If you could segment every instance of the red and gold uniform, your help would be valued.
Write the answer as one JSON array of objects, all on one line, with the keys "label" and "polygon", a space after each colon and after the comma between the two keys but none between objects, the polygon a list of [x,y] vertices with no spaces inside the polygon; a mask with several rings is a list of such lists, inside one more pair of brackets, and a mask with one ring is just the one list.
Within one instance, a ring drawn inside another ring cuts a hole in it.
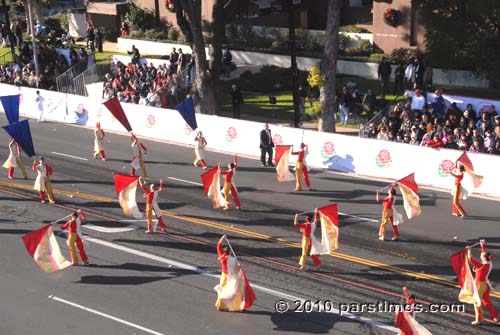
[{"label": "red and gold uniform", "polygon": [[146,198],[146,210],[147,228],[146,233],[153,232],[152,215],[153,217],[153,211],[158,220],[158,223],[160,227],[159,232],[166,232],[166,226],[164,223],[162,216],[161,211],[158,205],[157,198],[158,200],[158,192],[163,190],[163,181],[160,181],[159,187],[157,187],[152,183],[149,190],[145,187],[141,178],[140,181],[140,185],[143,191]]},{"label": "red and gold uniform", "polygon": [[462,182],[464,176],[463,171],[458,170],[457,174],[456,172],[451,174],[455,177],[455,183],[453,192],[452,205],[452,214],[456,216],[461,216],[461,217],[465,216],[465,211],[459,202],[459,201],[461,194],[461,180]]},{"label": "red and gold uniform", "polygon": [[53,173],[53,170],[51,166],[45,162],[43,157],[38,161],[34,161],[33,166],[32,164],[32,169],[37,172],[37,176],[35,181],[34,188],[35,190],[39,191],[40,199],[41,203],[45,203],[45,194],[48,194],[49,203],[54,204],[55,200],[52,188],[50,177]]},{"label": "red and gold uniform", "polygon": [[229,209],[230,199],[230,193],[238,210],[241,205],[240,201],[238,197],[237,190],[233,182],[233,177],[236,170],[237,165],[237,161],[235,157],[234,162],[229,165],[227,170],[220,172],[224,177],[224,192],[226,203],[224,209]]},{"label": "red and gold uniform", "polygon": [[488,277],[492,269],[492,261],[491,263],[492,256],[488,259],[483,259],[487,257],[486,249],[484,243],[481,243],[481,255],[482,260],[483,261],[479,262],[472,258],[470,252],[470,248],[468,255],[469,262],[473,265],[473,269],[475,273],[475,283],[479,296],[481,300],[481,305],[475,305],[475,323],[479,323],[482,319],[482,305],[486,308],[494,321],[498,323],[498,312],[494,308],[491,302],[490,297],[491,289],[492,287]]},{"label": "red and gold uniform", "polygon": [[106,156],[104,150],[103,142],[105,137],[105,133],[102,129],[99,122],[98,124],[97,122],[94,132],[95,136],[94,147],[94,158],[96,158],[100,155],[101,156],[101,160],[105,161],[106,160]]},{"label": "red and gold uniform", "polygon": [[292,155],[298,155],[295,167],[296,179],[296,186],[295,190],[298,191],[302,190],[302,183],[301,179],[303,174],[305,183],[309,190],[311,189],[310,181],[309,180],[307,168],[304,163],[305,159],[306,149],[306,144],[302,143],[299,151],[294,151],[293,150]]},{"label": "red and gold uniform", "polygon": [[202,131],[198,132],[196,137],[194,141],[196,142],[195,148],[195,152],[196,158],[193,163],[194,166],[198,166],[198,162],[200,162],[203,169],[207,169],[207,166],[204,153],[207,143],[206,139],[202,136]]},{"label": "red and gold uniform", "polygon": [[[307,257],[310,253],[312,245],[311,242],[311,237],[312,225],[308,218],[303,224],[298,223],[298,215],[296,214],[294,222],[294,227],[298,227],[302,233],[302,254],[299,263],[302,270],[305,266]],[[313,262],[318,267],[321,263],[317,255],[311,255]],[[318,220],[317,219],[317,212],[315,212],[314,221]]]},{"label": "red and gold uniform", "polygon": [[390,222],[394,232],[393,241],[399,237],[399,233],[398,226],[394,224],[393,208],[395,201],[395,195],[391,192],[395,192],[392,186],[389,190],[388,196],[380,200],[377,192],[377,203],[383,203],[383,211],[382,216],[381,223],[378,235],[380,240],[385,240],[385,227],[388,221]]},{"label": "red and gold uniform", "polygon": [[68,246],[71,258],[72,265],[76,265],[78,264],[78,260],[76,252],[77,229],[77,220],[78,216],[77,215],[73,215],[71,219],[64,224],[61,228],[63,230],[68,230],[67,244]]},{"label": "red and gold uniform", "polygon": [[[228,253],[223,251],[222,243],[224,240],[225,236],[223,236],[218,242],[216,247],[218,256],[218,259],[221,265],[221,271],[220,284],[219,282],[220,287],[224,287],[225,286],[227,282],[228,272],[228,261],[229,257]],[[215,307],[220,310],[224,308],[224,306],[221,300],[219,299],[218,298],[215,304]]]},{"label": "red and gold uniform", "polygon": [[82,237],[81,228],[82,223],[86,221],[86,216],[84,212],[80,210],[76,212],[78,213],[78,215],[77,219],[76,217],[77,227],[76,246],[78,249],[80,256],[81,257],[84,264],[89,264],[88,259],[88,257],[85,251]]},{"label": "red and gold uniform", "polygon": [[147,173],[145,167],[143,155],[147,152],[147,148],[141,143],[140,143],[135,135],[132,135],[131,140],[132,140],[132,144],[131,145],[133,153],[133,157],[131,163],[131,169],[130,173],[131,177],[136,175],[136,171],[137,169],[141,169],[143,178],[147,178]]},{"label": "red and gold uniform", "polygon": [[14,176],[15,167],[19,167],[23,175],[24,179],[27,179],[27,175],[23,164],[20,158],[21,156],[21,150],[18,144],[12,138],[9,143],[9,156],[3,165],[3,167],[8,169],[8,178],[13,180]]}]

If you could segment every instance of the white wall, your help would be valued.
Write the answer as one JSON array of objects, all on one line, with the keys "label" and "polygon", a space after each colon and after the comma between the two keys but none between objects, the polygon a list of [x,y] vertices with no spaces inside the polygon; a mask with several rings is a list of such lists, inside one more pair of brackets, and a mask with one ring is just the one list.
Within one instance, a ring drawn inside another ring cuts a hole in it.
[{"label": "white wall", "polygon": [[[368,176],[392,179],[400,179],[411,173],[415,173],[416,182],[422,186],[431,186],[450,189],[454,186],[454,179],[447,171],[461,155],[462,151],[443,149],[437,149],[328,133],[286,127],[270,124],[274,143],[298,146],[303,134],[304,142],[309,145],[308,166],[329,169]],[[197,122],[208,142],[208,148],[228,152],[258,157],[260,153],[259,146],[259,134],[263,127],[261,123],[215,116],[197,114]],[[133,104],[121,104],[136,135],[190,145],[194,143],[195,132],[190,129],[177,111]],[[45,98],[45,118],[50,121],[72,123],[76,123],[77,119],[75,111],[84,109],[89,113],[85,125],[92,126],[99,120],[104,129],[127,132],[105,107],[102,107],[101,117],[97,117],[96,104],[87,97],[68,95],[51,91],[40,92]],[[484,182],[475,192],[500,198],[500,190],[496,167],[500,166],[500,156],[484,154],[469,154],[476,173],[484,177]],[[20,112],[22,116],[37,117],[38,112],[36,107],[35,94],[36,89],[0,84],[0,91],[5,94],[21,94]],[[212,165],[210,155],[207,153],[207,161]]]},{"label": "white wall", "polygon": [[68,17],[69,31],[68,33],[75,38],[80,37],[85,37],[86,35],[86,18],[84,13],[68,13],[67,15]]}]

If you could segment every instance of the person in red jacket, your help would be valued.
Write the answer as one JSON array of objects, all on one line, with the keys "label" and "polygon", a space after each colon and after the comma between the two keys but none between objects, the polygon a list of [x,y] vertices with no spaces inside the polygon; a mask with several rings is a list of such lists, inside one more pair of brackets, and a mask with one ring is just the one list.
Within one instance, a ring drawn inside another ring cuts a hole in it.
[{"label": "person in red jacket", "polygon": [[[294,220],[294,227],[300,228],[300,230],[302,233],[302,253],[299,262],[300,270],[304,270],[306,265],[306,261],[307,257],[310,253],[312,245],[311,246],[311,241],[312,221],[313,217],[310,215],[307,216],[304,223],[298,223],[298,218],[299,214],[297,213]],[[317,255],[311,255],[312,260],[316,267],[319,267],[321,263]],[[318,214],[318,209],[315,209],[314,217],[314,222],[318,221],[317,220]]]},{"label": "person in red jacket", "polygon": [[50,177],[53,173],[53,170],[50,164],[46,163],[45,159],[44,157],[40,157],[39,161],[34,161],[32,167],[33,170],[37,172],[37,176],[35,181],[34,188],[35,190],[39,191],[40,199],[41,203],[45,203],[45,195],[47,191],[49,202],[50,204],[54,204],[55,200],[54,195],[52,189]]},{"label": "person in red jacket", "polygon": [[[224,210],[230,209],[229,203],[230,205],[230,193],[234,201],[236,209],[240,209],[241,204],[237,194],[237,190],[234,184],[233,180],[234,174],[236,170],[237,164],[237,157],[235,156],[233,162],[228,165],[228,169],[223,171],[221,169],[221,173],[224,177],[224,192],[226,203]],[[219,168],[220,170],[220,163]]]},{"label": "person in red jacket", "polygon": [[488,277],[492,269],[492,262],[493,256],[486,251],[485,240],[480,240],[481,248],[481,262],[476,261],[471,255],[471,251],[470,247],[467,247],[468,251],[468,260],[473,265],[475,274],[475,283],[481,302],[480,306],[475,304],[475,321],[472,322],[472,325],[478,325],[482,320],[482,304],[487,309],[492,318],[495,323],[499,323],[499,316],[492,304],[490,299],[490,295],[492,287]]},{"label": "person in red jacket", "polygon": [[298,155],[295,167],[296,179],[296,186],[295,191],[299,191],[302,190],[302,186],[301,177],[303,175],[305,183],[309,190],[311,190],[311,187],[309,179],[308,174],[307,168],[304,163],[305,156],[307,149],[305,144],[301,143],[299,151],[292,151],[292,155]]},{"label": "person in red jacket", "polygon": [[465,211],[459,202],[459,201],[461,194],[461,182],[464,176],[465,168],[464,164],[463,166],[461,163],[455,171],[457,172],[450,172],[451,175],[455,177],[455,183],[452,195],[453,195],[452,200],[452,213],[454,216],[458,216],[462,218],[466,217],[465,216]]},{"label": "person in red jacket", "polygon": [[71,219],[67,221],[64,225],[61,226],[61,230],[68,230],[67,243],[69,250],[71,258],[71,261],[72,265],[78,265],[78,260],[76,252],[77,229],[77,225],[78,213],[74,212],[71,217]]},{"label": "person in red jacket", "polygon": [[394,233],[392,240],[397,240],[399,237],[399,233],[398,226],[394,224],[393,211],[393,206],[395,202],[396,191],[393,184],[388,191],[388,196],[382,199],[380,199],[378,190],[376,196],[376,201],[379,203],[383,203],[383,211],[382,216],[381,223],[378,236],[379,240],[384,241],[385,237],[385,226],[389,220],[393,229]]},{"label": "person in red jacket", "polygon": [[427,142],[426,146],[428,147],[435,148],[439,148],[444,146],[444,145],[439,135],[440,134],[435,134],[432,139]]},{"label": "person in red jacket", "polygon": [[106,161],[106,156],[104,150],[103,141],[105,137],[105,134],[100,125],[99,121],[96,125],[94,132],[95,136],[94,147],[94,158],[96,158],[96,160],[99,155],[101,156],[101,160]]},{"label": "person in red jacket", "polygon": [[15,167],[19,167],[23,175],[24,179],[27,179],[27,175],[23,164],[20,158],[21,156],[21,150],[19,146],[12,137],[9,142],[9,155],[3,166],[3,167],[8,169],[8,178],[13,180],[14,176]]},{"label": "person in red jacket", "polygon": [[[146,210],[147,228],[146,233],[150,233],[154,231],[164,233],[166,232],[166,226],[163,221],[162,214],[157,201],[158,197],[158,192],[163,190],[163,180],[160,180],[159,187],[152,183],[149,190],[144,186],[144,182],[142,177],[139,178],[139,183],[142,189],[147,200],[146,203]],[[153,211],[158,220],[158,224],[161,228],[153,230],[152,219]]]},{"label": "person in red jacket", "polygon": [[[226,235],[223,235],[219,240],[216,247],[219,261],[221,265],[221,273],[219,286],[222,287],[226,286],[228,273],[227,264],[229,257],[229,250],[227,246],[223,246],[223,242],[226,240]],[[223,302],[218,298],[214,306],[219,310],[223,310],[224,308]]]}]

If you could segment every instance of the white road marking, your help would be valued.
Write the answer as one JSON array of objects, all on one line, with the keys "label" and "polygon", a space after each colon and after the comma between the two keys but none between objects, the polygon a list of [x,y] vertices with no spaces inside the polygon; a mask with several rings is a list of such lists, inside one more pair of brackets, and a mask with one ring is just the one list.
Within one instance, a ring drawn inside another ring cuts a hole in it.
[{"label": "white road marking", "polygon": [[350,217],[361,219],[367,221],[378,223],[379,223],[379,221],[374,219],[367,218],[358,216],[345,213],[338,212],[339,215]]},{"label": "white road marking", "polygon": [[[107,241],[102,240],[90,237],[88,237],[87,240],[96,244],[138,256],[182,269],[192,271],[201,275],[219,279],[220,275],[199,268],[191,265],[163,257],[151,254]],[[332,308],[330,312],[334,314],[340,315],[349,319],[364,323],[373,326],[398,334],[400,330],[383,323],[349,313],[342,313],[337,309]],[[282,299],[286,299],[292,301],[298,300],[302,301],[306,301],[307,299],[258,285],[252,284],[251,286],[256,290]]]},{"label": "white road marking", "polygon": [[131,226],[125,227],[107,227],[99,226],[88,223],[84,225],[82,225],[82,228],[84,228],[104,233],[118,233],[129,232],[137,229],[137,227],[129,227]]},{"label": "white road marking", "polygon": [[72,158],[79,160],[88,161],[88,160],[89,159],[85,158],[80,157],[67,154],[56,152],[50,152],[53,154],[62,156]]},{"label": "white road marking", "polygon": [[179,181],[195,185],[202,186],[204,185],[201,183],[194,182],[182,179],[171,177],[167,177],[167,179],[176,180],[174,181]]},{"label": "white road marking", "polygon": [[143,331],[151,334],[158,335],[165,335],[165,334],[155,331],[133,323],[119,318],[99,311],[93,309],[67,300],[57,297],[53,295],[49,295],[48,298],[52,300],[60,302],[71,306],[103,317],[126,325]]}]

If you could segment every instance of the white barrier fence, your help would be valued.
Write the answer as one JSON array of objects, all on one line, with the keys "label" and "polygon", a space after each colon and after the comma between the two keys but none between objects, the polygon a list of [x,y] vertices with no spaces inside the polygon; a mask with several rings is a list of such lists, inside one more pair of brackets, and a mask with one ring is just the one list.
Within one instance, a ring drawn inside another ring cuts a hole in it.
[{"label": "white barrier fence", "polygon": [[[305,130],[304,135],[304,142],[309,145],[308,166],[322,168],[375,177],[398,179],[414,172],[418,184],[448,189],[452,188],[455,179],[448,173],[462,152],[454,150],[435,149],[404,144]],[[197,114],[197,122],[208,142],[208,148],[256,157],[260,156],[259,135],[264,125],[260,123],[215,116]],[[161,140],[165,140],[185,144],[194,145],[195,132],[190,129],[177,111],[130,104],[122,104],[135,134]],[[85,97],[69,95],[50,91],[40,91],[45,98],[45,116],[47,120],[93,126],[98,119],[93,102]],[[484,176],[484,182],[476,193],[500,197],[500,184],[497,173],[500,162],[500,157],[484,154],[469,154],[477,174]],[[14,94],[18,92],[22,94],[20,111],[22,115],[37,118],[38,112],[35,101],[35,89],[19,88],[8,85],[0,84],[0,88],[3,94]],[[270,125],[275,144],[288,144],[298,148],[303,133],[301,129]],[[104,106],[100,120],[103,129],[126,132],[120,124]]]}]

